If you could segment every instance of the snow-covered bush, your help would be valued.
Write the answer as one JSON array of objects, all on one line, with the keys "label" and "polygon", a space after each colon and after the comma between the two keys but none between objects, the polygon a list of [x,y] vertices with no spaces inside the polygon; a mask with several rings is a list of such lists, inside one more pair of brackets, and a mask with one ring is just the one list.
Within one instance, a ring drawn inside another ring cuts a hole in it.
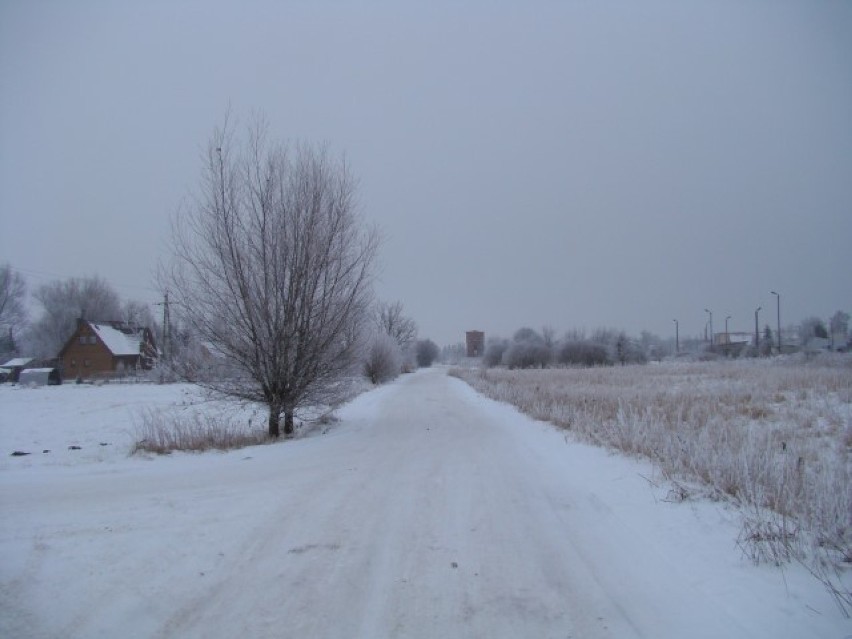
[{"label": "snow-covered bush", "polygon": [[377,333],[373,338],[370,346],[367,351],[363,369],[366,377],[374,384],[381,384],[396,378],[402,370],[403,358],[401,350],[396,340],[386,333]]}]

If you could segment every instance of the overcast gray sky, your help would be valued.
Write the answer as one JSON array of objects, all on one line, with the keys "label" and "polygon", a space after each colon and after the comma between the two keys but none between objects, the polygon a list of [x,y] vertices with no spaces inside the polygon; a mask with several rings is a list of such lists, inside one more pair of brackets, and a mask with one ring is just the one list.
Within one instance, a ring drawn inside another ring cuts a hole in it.
[{"label": "overcast gray sky", "polygon": [[33,2],[0,0],[0,259],[22,270],[33,287],[59,276],[103,275],[126,297],[155,301],[152,275],[168,236],[169,218],[199,181],[202,148],[229,106],[243,122],[257,109],[267,115],[272,133],[283,138],[328,142],[333,150],[345,153],[359,181],[362,210],[385,234],[377,292],[385,300],[400,300],[425,335],[443,344],[461,340],[467,328],[507,337],[520,326],[567,328],[609,326],[670,336],[677,317],[683,334],[702,334],[709,307],[718,331],[731,314],[730,330],[752,330],[754,308],[764,306],[761,323],[774,322],[775,290],[782,294],[782,324],[852,307],[852,2],[474,2],[468,3],[290,2]]}]

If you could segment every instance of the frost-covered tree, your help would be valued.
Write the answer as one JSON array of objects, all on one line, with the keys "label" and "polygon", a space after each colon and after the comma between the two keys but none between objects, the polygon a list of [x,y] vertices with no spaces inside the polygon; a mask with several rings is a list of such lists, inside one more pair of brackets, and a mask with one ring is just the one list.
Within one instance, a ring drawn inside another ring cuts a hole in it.
[{"label": "frost-covered tree", "polygon": [[409,373],[416,369],[416,354],[415,350],[417,334],[417,327],[414,320],[404,315],[402,303],[398,301],[393,303],[378,303],[374,312],[375,325],[378,331],[388,335],[398,344],[402,357],[402,372]]},{"label": "frost-covered tree", "polygon": [[643,330],[640,335],[639,345],[645,359],[650,359],[658,361],[668,354],[669,350],[661,338],[654,334]]},{"label": "frost-covered tree", "polygon": [[500,365],[503,359],[503,355],[509,346],[509,341],[502,338],[489,338],[486,344],[482,362],[485,367],[492,367]]},{"label": "frost-covered tree", "polygon": [[526,327],[518,330],[515,334],[511,343],[503,354],[503,363],[510,368],[542,368],[548,365],[551,359],[551,352],[542,336],[532,329]]},{"label": "frost-covered tree", "polygon": [[418,367],[430,367],[437,358],[439,354],[439,348],[431,339],[424,339],[422,340],[418,340],[416,344],[416,358]]},{"label": "frost-covered tree", "polygon": [[26,285],[23,277],[11,268],[11,264],[0,265],[0,350],[4,355],[15,350],[14,333],[19,332],[26,317],[25,305],[26,291]]},{"label": "frost-covered tree", "polygon": [[194,202],[180,213],[174,223],[171,266],[163,276],[192,332],[229,361],[240,374],[234,379],[205,382],[208,387],[231,396],[267,405],[269,436],[278,437],[283,415],[285,436],[294,433],[294,412],[302,405],[329,401],[339,379],[359,363],[364,321],[372,303],[372,275],[379,235],[365,226],[355,204],[356,182],[345,162],[332,159],[325,148],[303,144],[292,147],[270,140],[265,124],[255,123],[241,139],[227,123],[215,131],[207,147],[201,182]]},{"label": "frost-covered tree", "polygon": [[547,348],[552,350],[556,344],[556,332],[554,328],[546,325],[542,327],[542,331],[541,334],[544,344]]},{"label": "frost-covered tree", "polygon": [[466,347],[464,343],[457,343],[443,346],[441,350],[440,358],[443,363],[450,364],[457,364],[463,361],[466,356]]},{"label": "frost-covered tree", "polygon": [[815,316],[807,318],[801,322],[799,329],[799,337],[802,345],[807,345],[812,339],[817,338],[828,339],[828,332],[824,323],[820,318]]},{"label": "frost-covered tree", "polygon": [[850,319],[850,315],[843,311],[838,311],[830,318],[830,326],[831,338],[833,342],[837,342],[834,346],[840,346],[845,345],[848,333],[848,328]]},{"label": "frost-covered tree", "polygon": [[378,303],[375,312],[375,321],[379,330],[393,338],[399,346],[401,350],[405,351],[414,345],[417,335],[417,327],[414,320],[404,315],[402,303],[398,301],[393,303]]},{"label": "frost-covered tree", "polygon": [[41,314],[32,325],[26,336],[27,345],[31,354],[41,357],[55,357],[64,344],[74,332],[78,318],[103,321],[121,320],[121,304],[119,295],[105,280],[97,276],[83,278],[74,278],[46,283],[35,290],[34,297],[42,307]]},{"label": "frost-covered tree", "polygon": [[147,327],[154,330],[157,325],[157,322],[150,305],[145,303],[134,300],[126,300],[121,306],[119,319],[123,322],[128,325],[139,327]]},{"label": "frost-covered tree", "polygon": [[589,367],[610,365],[612,363],[606,346],[588,341],[566,341],[559,345],[557,353],[557,361],[561,364],[568,366],[580,366]]},{"label": "frost-covered tree", "polygon": [[767,356],[771,355],[775,340],[772,330],[768,324],[766,324],[764,329],[762,338],[759,345],[758,351],[761,356]]}]

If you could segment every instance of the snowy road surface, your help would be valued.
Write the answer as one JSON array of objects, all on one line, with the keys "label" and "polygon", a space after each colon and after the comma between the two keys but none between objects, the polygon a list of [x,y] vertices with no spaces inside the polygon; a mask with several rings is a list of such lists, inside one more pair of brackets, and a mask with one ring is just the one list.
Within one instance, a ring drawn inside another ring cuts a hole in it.
[{"label": "snowy road surface", "polygon": [[477,395],[463,383],[437,370],[423,371],[362,396],[340,411],[341,421],[324,435],[223,454],[185,455],[60,467],[7,467],[0,477],[0,637],[485,637],[583,638],[606,637],[845,637],[852,631],[819,584],[793,567],[786,572],[748,564],[735,546],[736,514],[717,503],[665,503],[667,487],[650,483],[650,466],[565,440],[564,434]]}]

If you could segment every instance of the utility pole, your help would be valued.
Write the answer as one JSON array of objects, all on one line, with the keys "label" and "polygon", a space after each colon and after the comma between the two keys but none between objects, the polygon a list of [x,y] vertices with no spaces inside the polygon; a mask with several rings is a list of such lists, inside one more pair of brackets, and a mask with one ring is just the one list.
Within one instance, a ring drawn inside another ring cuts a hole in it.
[{"label": "utility pole", "polygon": [[780,294],[774,291],[770,291],[771,294],[776,296],[777,300],[777,313],[778,351],[781,355],[782,343],[781,335],[780,312]]},{"label": "utility pole", "polygon": [[673,319],[674,324],[675,322],[676,334],[676,354],[679,354],[679,323],[677,319]]},{"label": "utility pole", "polygon": [[760,343],[759,334],[759,328],[758,315],[761,308],[760,306],[755,309],[755,348],[759,348]]},{"label": "utility pole", "polygon": [[154,304],[159,306],[163,306],[163,343],[162,348],[163,360],[167,362],[171,354],[170,343],[171,338],[169,302],[168,291],[166,291],[164,297],[164,302]]},{"label": "utility pole", "polygon": [[710,343],[711,349],[714,344],[713,328],[712,319],[712,311],[706,308],[705,307],[705,312],[709,314]]}]

